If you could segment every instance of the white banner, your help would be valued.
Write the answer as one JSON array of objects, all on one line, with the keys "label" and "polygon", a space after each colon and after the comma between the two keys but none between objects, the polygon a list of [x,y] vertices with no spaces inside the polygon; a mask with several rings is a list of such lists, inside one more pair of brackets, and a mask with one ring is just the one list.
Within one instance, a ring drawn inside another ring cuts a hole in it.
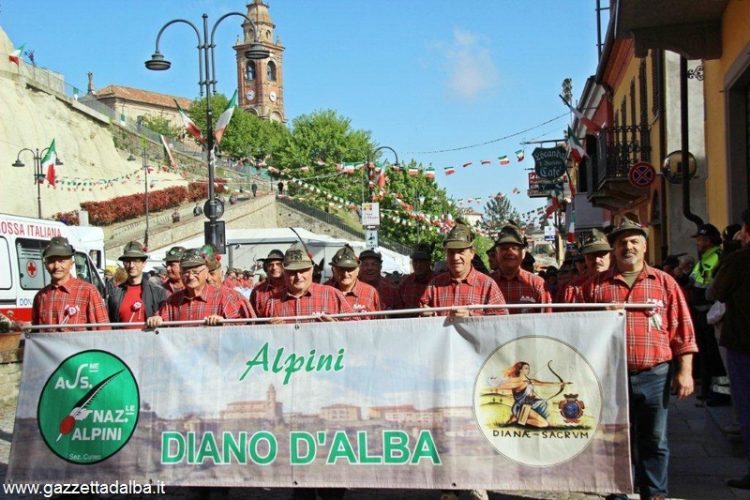
[{"label": "white banner", "polygon": [[282,487],[441,488],[607,492],[631,490],[623,311],[604,311],[466,318],[454,321],[444,318],[399,319],[321,323],[161,329],[157,332],[127,331],[33,334],[27,339],[8,478],[13,481],[163,481],[168,485],[277,486]]}]

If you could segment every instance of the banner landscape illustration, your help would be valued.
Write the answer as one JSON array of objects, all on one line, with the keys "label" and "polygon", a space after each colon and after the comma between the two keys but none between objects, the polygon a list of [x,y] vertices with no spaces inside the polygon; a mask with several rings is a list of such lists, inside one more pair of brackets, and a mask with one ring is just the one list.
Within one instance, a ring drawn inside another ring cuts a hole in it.
[{"label": "banner landscape illustration", "polygon": [[159,329],[158,333],[129,330],[30,335],[27,340],[8,476],[11,481],[164,481],[166,485],[316,487],[331,486],[383,488],[472,488],[607,492],[631,490],[623,311],[604,311],[466,318],[454,321],[443,318],[398,319],[350,322]]}]

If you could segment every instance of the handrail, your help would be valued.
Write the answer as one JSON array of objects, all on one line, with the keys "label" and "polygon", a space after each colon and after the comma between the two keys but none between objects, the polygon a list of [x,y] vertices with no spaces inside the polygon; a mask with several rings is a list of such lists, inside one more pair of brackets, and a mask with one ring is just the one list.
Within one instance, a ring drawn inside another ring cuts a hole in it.
[{"label": "handrail", "polygon": [[[266,318],[252,318],[226,319],[222,321],[222,325],[242,324],[269,323],[273,320],[292,321],[298,322],[325,318],[336,319],[381,316],[425,315],[425,313],[464,310],[532,309],[552,308],[557,309],[593,309],[622,311],[627,310],[647,310],[657,308],[654,304],[642,303],[543,303],[535,304],[508,304],[486,305],[453,306],[377,311],[298,316],[293,316]],[[145,328],[145,323],[101,323],[42,325],[24,325],[23,332],[49,330],[63,328],[92,328],[111,327],[116,328],[131,327],[135,325],[144,326],[143,330],[153,330],[157,335],[160,327],[204,325],[206,320],[185,320],[183,321],[164,321],[155,329]]]}]

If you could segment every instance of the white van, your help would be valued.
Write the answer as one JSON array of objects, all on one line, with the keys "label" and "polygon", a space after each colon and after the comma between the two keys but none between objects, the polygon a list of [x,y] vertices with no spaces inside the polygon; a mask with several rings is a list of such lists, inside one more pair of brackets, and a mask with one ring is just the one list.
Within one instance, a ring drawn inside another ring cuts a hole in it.
[{"label": "white van", "polygon": [[76,277],[94,284],[105,299],[106,287],[98,268],[105,264],[103,229],[95,227],[68,226],[59,222],[4,214],[0,214],[0,312],[13,320],[30,321],[33,298],[40,289],[49,284],[50,280],[42,259],[42,251],[52,237],[59,236],[66,237],[76,251],[74,258]]}]

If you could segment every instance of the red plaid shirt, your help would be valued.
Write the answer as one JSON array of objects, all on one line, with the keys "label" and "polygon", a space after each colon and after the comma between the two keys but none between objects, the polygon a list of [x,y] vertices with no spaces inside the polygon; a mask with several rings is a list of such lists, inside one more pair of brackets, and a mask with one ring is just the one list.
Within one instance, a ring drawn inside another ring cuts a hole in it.
[{"label": "red plaid shirt", "polygon": [[173,293],[157,313],[166,321],[202,320],[211,315],[219,315],[226,319],[233,319],[242,318],[241,303],[238,299],[233,299],[219,289],[206,284],[200,295],[192,298],[188,297],[184,290]]},{"label": "red plaid shirt", "polygon": [[[267,301],[263,317],[281,317],[306,316],[310,315],[348,313],[353,311],[346,299],[340,291],[332,287],[316,283],[312,283],[306,292],[298,298],[288,294],[288,290],[284,288],[280,293],[274,295]],[[287,324],[295,321],[286,320]]]},{"label": "red plaid shirt", "polygon": [[[544,279],[525,270],[519,268],[518,272],[514,278],[506,279],[501,275],[499,270],[492,273],[491,276],[498,285],[506,302],[510,304],[522,304],[526,303],[541,304],[552,303],[551,295]],[[551,312],[550,308],[531,308],[527,309],[509,309],[510,314],[547,312]]]},{"label": "red plaid shirt", "polygon": [[229,288],[224,284],[220,289],[227,297],[225,298],[228,302],[232,302],[236,301],[238,309],[239,309],[241,318],[255,318],[257,317],[251,304],[247,298],[241,293],[233,288]]},{"label": "red plaid shirt", "polygon": [[[46,286],[37,293],[33,300],[32,319],[32,325],[51,325],[65,323],[69,325],[92,323],[109,323],[107,308],[97,289],[91,284],[82,280],[70,277],[64,284],[56,286],[51,284]],[[65,328],[43,331],[52,331],[67,332],[81,329]],[[102,327],[93,329],[106,329]]]},{"label": "red plaid shirt", "polygon": [[584,275],[571,282],[569,282],[560,290],[556,294],[555,302],[560,303],[570,303],[583,302],[582,298],[582,288],[585,283],[591,277],[587,275]]},{"label": "red plaid shirt", "polygon": [[270,281],[266,280],[256,285],[251,292],[250,302],[257,315],[263,316],[267,303],[273,295],[281,292],[284,288],[283,282],[280,283],[278,287],[274,287]]},{"label": "red plaid shirt", "polygon": [[[354,312],[381,311],[380,297],[376,289],[360,280],[356,280],[354,287],[348,292],[344,292],[340,290],[344,296],[347,302],[351,307]],[[335,282],[332,277],[323,284],[338,289]],[[364,316],[359,319],[373,319]],[[382,318],[380,315],[375,318]]]},{"label": "red plaid shirt", "polygon": [[[465,279],[459,280],[452,278],[449,272],[442,273],[436,276],[425,290],[420,300],[420,304],[429,307],[442,307],[486,304],[487,305],[506,304],[505,300],[496,283],[489,277],[472,268]],[[508,313],[507,309],[499,309],[483,310],[470,310],[470,315],[500,315]],[[449,311],[440,311],[439,315],[448,315]]]},{"label": "red plaid shirt", "polygon": [[615,268],[599,273],[584,284],[582,296],[585,302],[596,303],[643,303],[656,304],[658,308],[650,310],[627,310],[626,337],[628,370],[633,371],[648,369],[658,364],[669,361],[675,356],[697,352],[694,330],[685,298],[679,286],[672,277],[661,271],[644,264],[644,269],[636,279],[632,288],[628,287],[621,274]]},{"label": "red plaid shirt", "polygon": [[167,280],[162,283],[163,289],[164,287],[167,291],[169,295],[170,295],[176,292],[184,289],[184,285],[181,281],[176,283],[172,283],[171,281]]},{"label": "red plaid shirt", "polygon": [[382,310],[394,310],[403,308],[398,288],[386,279],[382,277],[379,277],[378,284],[373,285],[378,292]]},{"label": "red plaid shirt", "polygon": [[420,300],[425,290],[431,281],[433,277],[432,273],[428,273],[423,279],[417,279],[416,275],[412,273],[402,279],[399,285],[399,293],[404,309],[420,308]]}]

